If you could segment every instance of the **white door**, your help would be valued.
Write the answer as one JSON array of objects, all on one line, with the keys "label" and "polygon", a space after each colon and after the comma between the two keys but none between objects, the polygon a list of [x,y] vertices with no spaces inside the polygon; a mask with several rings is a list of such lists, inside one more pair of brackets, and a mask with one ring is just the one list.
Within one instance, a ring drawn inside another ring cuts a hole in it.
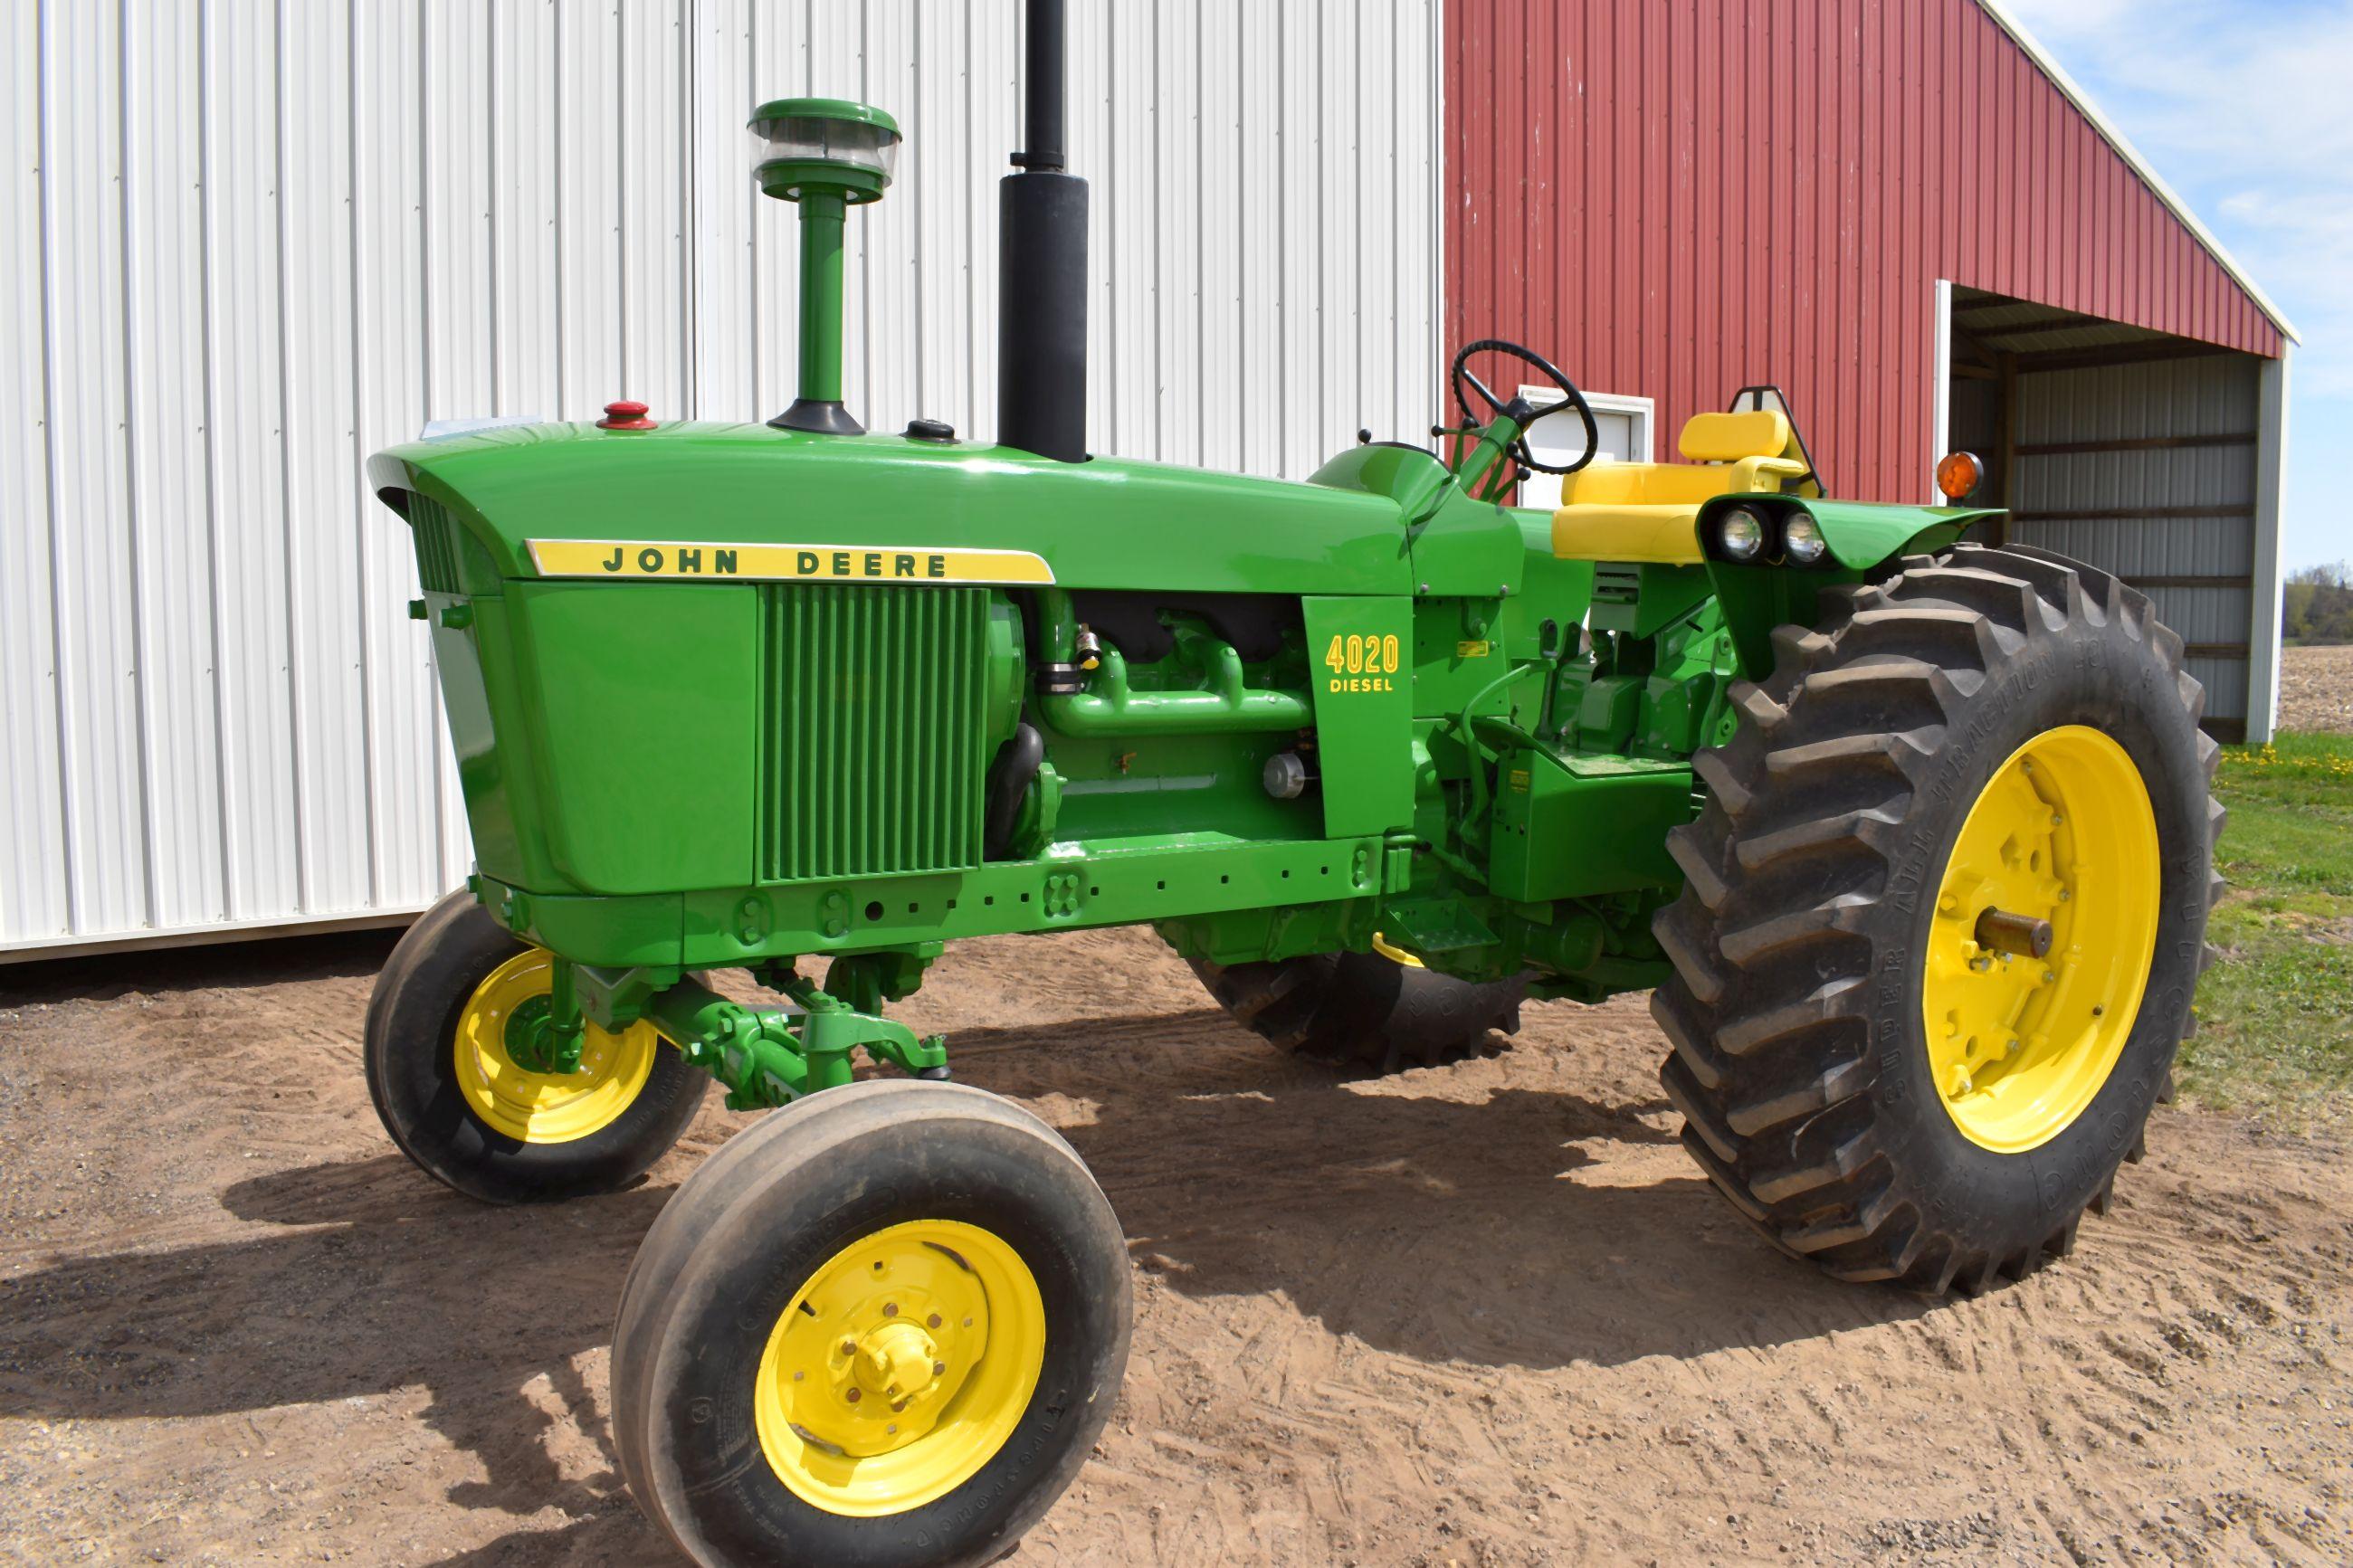
[{"label": "white door", "polygon": [[[1587,402],[1594,416],[1598,440],[1594,462],[1652,461],[1652,399],[1646,397],[1586,393]],[[1541,416],[1527,431],[1528,448],[1538,460],[1562,467],[1574,461],[1585,447],[1583,424],[1572,410]],[[1560,477],[1536,471],[1521,488],[1519,506],[1549,509],[1559,505]],[[1532,404],[1540,407],[1565,402],[1556,388],[1524,385],[1518,391]]]}]

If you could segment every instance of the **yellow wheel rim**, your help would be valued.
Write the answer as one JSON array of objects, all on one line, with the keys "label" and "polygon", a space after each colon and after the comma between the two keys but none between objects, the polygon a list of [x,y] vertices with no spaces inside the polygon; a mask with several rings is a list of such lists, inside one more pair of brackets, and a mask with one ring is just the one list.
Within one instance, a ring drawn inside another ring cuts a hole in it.
[{"label": "yellow wheel rim", "polygon": [[1040,1374],[1047,1335],[1043,1299],[1029,1269],[1009,1245],[987,1229],[961,1222],[920,1220],[892,1226],[844,1247],[822,1266],[777,1320],[760,1360],[754,1395],[755,1426],[765,1455],[780,1480],[803,1500],[833,1514],[872,1517],[905,1512],[934,1501],[971,1479],[1005,1445],[1026,1410]]},{"label": "yellow wheel rim", "polygon": [[476,1116],[504,1136],[528,1143],[564,1143],[588,1137],[617,1120],[635,1100],[650,1075],[660,1037],[650,1024],[639,1023],[616,1036],[590,1024],[584,1039],[579,1070],[567,1074],[541,1074],[520,1066],[508,1053],[508,1031],[519,1010],[539,1003],[550,994],[552,961],[545,950],[531,949],[501,964],[479,985],[460,1014],[453,1042],[459,1089]]},{"label": "yellow wheel rim", "polygon": [[[1928,1057],[1941,1101],[1964,1135],[1989,1150],[2016,1153],[2044,1144],[2074,1122],[2108,1080],[2130,1033],[2152,964],[2160,898],[2159,846],[2148,793],[2127,752],[2107,735],[2085,726],[2064,726],[2040,733],[2010,756],[1971,805],[1940,880],[1926,952],[1923,1013]],[[2051,944],[2044,958],[2003,949],[1985,918],[1990,910],[2025,925],[2048,921]]]}]

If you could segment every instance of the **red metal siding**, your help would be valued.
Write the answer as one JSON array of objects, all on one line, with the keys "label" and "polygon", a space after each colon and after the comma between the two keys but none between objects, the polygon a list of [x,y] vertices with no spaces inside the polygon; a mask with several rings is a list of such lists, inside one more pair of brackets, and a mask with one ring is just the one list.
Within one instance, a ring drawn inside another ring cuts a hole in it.
[{"label": "red metal siding", "polygon": [[1502,334],[1550,356],[1584,387],[1656,397],[1662,458],[1683,420],[1750,381],[1781,384],[1838,494],[1916,500],[1927,489],[1936,279],[2267,355],[2282,352],[2280,333],[2244,291],[1997,24],[1971,0],[1457,0],[1450,6],[1444,72],[1450,185],[1444,312],[1450,342]]}]

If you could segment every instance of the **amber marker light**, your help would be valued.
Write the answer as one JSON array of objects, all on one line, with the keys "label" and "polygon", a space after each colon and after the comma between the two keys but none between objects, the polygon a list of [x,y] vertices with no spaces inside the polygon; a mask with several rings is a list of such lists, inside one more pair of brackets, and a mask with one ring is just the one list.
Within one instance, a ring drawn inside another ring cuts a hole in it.
[{"label": "amber marker light", "polygon": [[1984,465],[1977,456],[1968,451],[1957,450],[1945,455],[1936,465],[1936,479],[1938,489],[1948,500],[1958,503],[1977,489],[1984,476]]}]

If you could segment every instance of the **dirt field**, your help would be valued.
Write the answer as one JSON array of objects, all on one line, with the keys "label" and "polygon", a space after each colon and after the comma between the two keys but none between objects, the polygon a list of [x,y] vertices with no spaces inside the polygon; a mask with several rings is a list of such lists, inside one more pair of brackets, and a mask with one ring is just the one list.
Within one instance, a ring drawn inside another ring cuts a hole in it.
[{"label": "dirt field", "polygon": [[[1757,1242],[1686,1164],[1651,1075],[1662,1047],[1641,1002],[1536,1007],[1514,1049],[1462,1068],[1349,1084],[1283,1058],[1229,1025],[1153,937],[1132,932],[955,948],[908,1016],[957,1033],[962,1076],[1025,1100],[1065,1131],[1101,1175],[1133,1243],[1140,1313],[1126,1394],[1093,1463],[1015,1559],[1021,1564],[2270,1561],[2353,1560],[2353,1183],[2340,1148],[2172,1110],[2073,1260],[1979,1300],[1946,1302],[1824,1282]],[[361,1080],[356,1040],[379,938],[105,960],[0,1003],[0,1554],[20,1562],[631,1563],[662,1559],[615,1477],[603,1412],[610,1311],[630,1251],[675,1184],[738,1123],[715,1107],[640,1190],[548,1211],[486,1211],[407,1168],[375,1126]]]},{"label": "dirt field", "polygon": [[2281,664],[2279,728],[2285,730],[2353,731],[2353,646],[2283,648]]}]

